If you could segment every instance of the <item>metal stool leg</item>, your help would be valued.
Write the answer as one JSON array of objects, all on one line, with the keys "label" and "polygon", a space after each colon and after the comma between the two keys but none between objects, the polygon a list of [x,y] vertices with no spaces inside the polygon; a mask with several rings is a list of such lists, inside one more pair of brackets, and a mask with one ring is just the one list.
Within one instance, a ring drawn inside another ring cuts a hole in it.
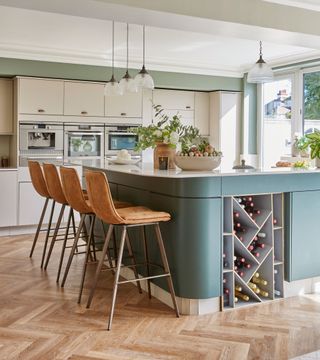
[{"label": "metal stool leg", "polygon": [[44,269],[45,270],[46,270],[51,256],[52,252],[59,230],[64,212],[66,204],[65,206],[64,203],[61,207],[61,208],[58,219],[56,225],[53,237],[52,238],[49,249],[45,264]]},{"label": "metal stool leg", "polygon": [[114,248],[113,250],[115,262],[116,267],[117,266],[118,252],[117,248],[116,233],[114,228],[113,231],[113,248]]},{"label": "metal stool leg", "polygon": [[159,223],[155,224],[155,230],[158,243],[162,260],[162,261],[165,271],[170,275],[167,277],[167,281],[171,296],[176,314],[177,317],[179,317],[179,311],[176,300],[173,284],[171,275],[167,258],[163,241],[160,229]]},{"label": "metal stool leg", "polygon": [[[72,218],[72,226],[74,237],[75,239],[76,235],[76,231],[77,233],[76,228],[74,216],[74,212],[72,208],[72,216],[71,214]],[[78,246],[76,249],[76,253],[78,253]]]},{"label": "metal stool leg", "polygon": [[86,249],[86,254],[83,267],[82,276],[79,293],[78,300],[78,304],[80,304],[82,295],[85,278],[88,261],[89,257],[89,253],[91,252],[91,246],[93,238],[93,234],[95,219],[96,217],[93,215],[89,215],[91,218],[91,222],[89,232],[89,237]]},{"label": "metal stool leg", "polygon": [[122,231],[120,244],[118,261],[117,265],[116,274],[114,279],[114,283],[112,301],[111,307],[108,324],[108,330],[111,330],[112,323],[114,312],[115,304],[117,293],[119,279],[121,266],[123,254],[125,240],[126,238],[127,230],[126,226],[123,226],[123,230]]},{"label": "metal stool leg", "polygon": [[41,264],[41,266],[39,267],[43,268],[43,266],[45,258],[47,246],[48,241],[51,229],[53,214],[54,214],[55,202],[53,199],[52,206],[49,220],[48,227],[46,235],[45,243],[44,245],[42,257]]},{"label": "metal stool leg", "polygon": [[[129,237],[128,232],[126,232],[126,243],[128,250],[129,256],[133,265],[136,265],[136,261],[132,248],[131,241]],[[137,279],[139,279],[138,272],[136,268],[136,266],[133,266],[135,277]],[[142,292],[140,281],[136,281],[139,293],[143,293]]]},{"label": "metal stool leg", "polygon": [[107,234],[103,248],[101,258],[98,264],[95,275],[90,292],[87,303],[86,307],[89,308],[91,304],[92,300],[95,290],[98,280],[104,261],[108,248],[111,236],[114,226],[110,224]]},{"label": "metal stool leg", "polygon": [[46,198],[41,214],[37,228],[33,242],[30,252],[29,257],[31,258],[33,254],[35,246],[37,242],[38,238],[41,228],[46,211],[49,200],[49,198]]},{"label": "metal stool leg", "polygon": [[73,214],[73,210],[70,206],[69,216],[68,217],[66,230],[65,235],[62,246],[60,258],[58,270],[56,281],[58,283],[60,278],[61,270],[63,263],[64,256],[68,238],[70,225],[71,225],[71,219]]},{"label": "metal stool leg", "polygon": [[[109,267],[112,268],[113,266],[111,258],[110,249],[108,248],[106,255],[107,256],[107,260],[109,264]],[[104,236],[105,239],[107,235],[107,234],[102,220],[100,218],[100,221],[102,228]],[[112,270],[112,273],[115,274],[115,272],[116,271]]]},{"label": "metal stool leg", "polygon": [[84,222],[86,215],[87,214],[81,214],[81,217],[79,225],[75,239],[69,256],[67,265],[65,271],[61,287],[64,287],[68,274],[77,246],[80,235]]},{"label": "metal stool leg", "polygon": [[[142,226],[141,231],[142,231],[142,235],[144,248],[145,261],[147,264],[147,274],[148,278],[150,276],[150,272],[149,259],[148,248],[146,236],[146,227],[144,226]],[[149,299],[151,299],[151,282],[149,278],[147,281]]]}]

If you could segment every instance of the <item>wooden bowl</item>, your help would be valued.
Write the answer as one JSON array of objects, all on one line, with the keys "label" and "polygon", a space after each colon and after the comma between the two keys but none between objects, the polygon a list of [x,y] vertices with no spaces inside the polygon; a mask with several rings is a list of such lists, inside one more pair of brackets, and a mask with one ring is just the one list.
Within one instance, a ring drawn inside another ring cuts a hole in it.
[{"label": "wooden bowl", "polygon": [[183,156],[175,155],[174,159],[177,166],[183,170],[192,171],[210,171],[220,166],[221,162],[221,156],[205,157],[197,157]]}]

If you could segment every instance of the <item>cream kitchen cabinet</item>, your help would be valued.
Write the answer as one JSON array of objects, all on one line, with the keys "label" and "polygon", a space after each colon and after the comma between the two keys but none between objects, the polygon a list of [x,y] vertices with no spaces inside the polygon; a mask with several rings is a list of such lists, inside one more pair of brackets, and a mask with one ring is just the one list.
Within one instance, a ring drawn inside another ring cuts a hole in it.
[{"label": "cream kitchen cabinet", "polygon": [[142,92],[140,91],[136,93],[126,93],[121,96],[107,96],[105,99],[105,116],[110,117],[117,117],[142,118],[142,112],[143,108],[142,107],[143,103]]},{"label": "cream kitchen cabinet", "polygon": [[212,144],[223,153],[222,164],[223,168],[231,168],[240,162],[240,144],[241,110],[241,93],[237,92],[218,91],[210,93],[210,139]]},{"label": "cream kitchen cabinet", "polygon": [[0,79],[0,134],[13,134],[13,81],[9,79]]},{"label": "cream kitchen cabinet", "polygon": [[78,82],[66,81],[64,87],[64,115],[85,116],[89,116],[104,117],[104,91],[105,85],[101,83],[82,82]]},{"label": "cream kitchen cabinet", "polygon": [[198,128],[200,130],[200,134],[204,136],[209,136],[210,132],[209,128],[210,108],[210,94],[207,92],[195,92],[195,101],[194,122],[194,126]]},{"label": "cream kitchen cabinet", "polygon": [[168,90],[164,89],[155,89],[153,92],[153,105],[160,105],[163,109],[170,110],[194,110],[195,101],[194,100],[194,92],[192,91]]},{"label": "cream kitchen cabinet", "polygon": [[172,118],[173,116],[178,114],[180,116],[180,120],[183,125],[190,126],[194,126],[194,111],[182,110],[166,110],[165,108],[165,114]]},{"label": "cream kitchen cabinet", "polygon": [[17,225],[17,180],[17,170],[0,170],[0,187],[1,191],[0,212],[0,227],[6,227],[13,226]]},{"label": "cream kitchen cabinet", "polygon": [[63,115],[64,80],[43,79],[23,78],[18,79],[19,86],[18,95],[18,112],[22,114],[31,114],[54,115]]}]

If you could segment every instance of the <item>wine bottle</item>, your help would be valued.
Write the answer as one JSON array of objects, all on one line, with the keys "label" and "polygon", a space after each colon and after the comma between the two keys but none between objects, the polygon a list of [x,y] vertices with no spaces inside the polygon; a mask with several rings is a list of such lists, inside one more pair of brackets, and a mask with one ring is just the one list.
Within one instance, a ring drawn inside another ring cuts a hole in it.
[{"label": "wine bottle", "polygon": [[235,218],[239,218],[240,217],[240,213],[239,212],[235,212],[233,213],[234,217]]},{"label": "wine bottle", "polygon": [[241,292],[242,291],[242,287],[239,285],[235,285],[235,290]]},{"label": "wine bottle", "polygon": [[251,244],[248,248],[249,252],[250,251],[254,250],[255,246]]},{"label": "wine bottle", "polygon": [[237,303],[238,301],[238,297],[234,297],[234,302]]},{"label": "wine bottle", "polygon": [[228,288],[224,287],[223,291],[224,289],[224,294],[227,294],[227,296],[230,292]]},{"label": "wine bottle", "polygon": [[243,227],[240,225],[242,224],[238,222],[234,224],[235,228],[237,229]]},{"label": "wine bottle", "polygon": [[260,274],[257,272],[252,276],[258,278],[260,277]]},{"label": "wine bottle", "polygon": [[239,298],[245,301],[249,301],[250,299],[248,295],[244,294],[243,293],[236,290],[235,291],[235,295]]},{"label": "wine bottle", "polygon": [[255,257],[259,258],[257,257],[260,257],[260,253],[258,251],[254,250],[251,252]]},{"label": "wine bottle", "polygon": [[268,292],[261,289],[260,290],[260,295],[264,297],[268,297],[269,296]]},{"label": "wine bottle", "polygon": [[233,198],[239,203],[241,204],[243,202],[242,198],[238,197]]},{"label": "wine bottle", "polygon": [[278,274],[278,270],[276,269],[274,269],[274,274]]},{"label": "wine bottle", "polygon": [[229,267],[229,263],[226,261],[224,261],[223,264],[224,268],[228,268]]},{"label": "wine bottle", "polygon": [[265,286],[269,283],[267,281],[261,278],[259,278],[253,277],[252,279],[252,283],[253,282],[257,284],[259,284]]},{"label": "wine bottle", "polygon": [[266,234],[263,232],[259,232],[257,235],[258,238],[266,238]]},{"label": "wine bottle", "polygon": [[245,276],[244,275],[244,272],[239,270],[237,270],[237,274],[241,277]]},{"label": "wine bottle", "polygon": [[277,296],[281,296],[281,292],[278,290],[274,289],[274,294]]},{"label": "wine bottle", "polygon": [[251,289],[256,289],[257,287],[257,285],[252,282],[249,282],[248,285]]},{"label": "wine bottle", "polygon": [[278,222],[276,218],[273,219],[273,223],[275,226]]},{"label": "wine bottle", "polygon": [[224,284],[228,281],[227,280],[226,278],[223,278],[223,282]]},{"label": "wine bottle", "polygon": [[226,256],[225,252],[224,254],[223,252],[223,258],[227,257]]},{"label": "wine bottle", "polygon": [[246,261],[244,257],[242,257],[236,256],[235,262],[236,261],[237,261],[241,263],[245,263]]},{"label": "wine bottle", "polygon": [[253,212],[255,214],[260,215],[261,213],[262,212],[258,209],[254,209]]},{"label": "wine bottle", "polygon": [[252,289],[256,294],[260,294],[261,290],[257,287],[253,289]]}]

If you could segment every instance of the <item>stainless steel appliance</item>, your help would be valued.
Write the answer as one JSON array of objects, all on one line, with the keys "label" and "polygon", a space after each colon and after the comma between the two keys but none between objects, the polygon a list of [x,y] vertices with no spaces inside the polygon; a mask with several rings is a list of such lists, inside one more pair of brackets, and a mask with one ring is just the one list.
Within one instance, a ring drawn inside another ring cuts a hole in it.
[{"label": "stainless steel appliance", "polygon": [[89,159],[95,159],[104,157],[104,125],[94,124],[65,124],[64,131],[64,159],[82,159],[85,157]]},{"label": "stainless steel appliance", "polygon": [[131,131],[129,130],[133,128],[138,126],[106,126],[105,135],[105,155],[107,156],[116,155],[119,150],[126,149],[132,155],[141,156],[141,152],[134,152],[134,148],[139,137]]},{"label": "stainless steel appliance", "polygon": [[19,149],[20,163],[25,161],[26,158],[41,159],[63,159],[63,125],[55,123],[19,123]]}]

